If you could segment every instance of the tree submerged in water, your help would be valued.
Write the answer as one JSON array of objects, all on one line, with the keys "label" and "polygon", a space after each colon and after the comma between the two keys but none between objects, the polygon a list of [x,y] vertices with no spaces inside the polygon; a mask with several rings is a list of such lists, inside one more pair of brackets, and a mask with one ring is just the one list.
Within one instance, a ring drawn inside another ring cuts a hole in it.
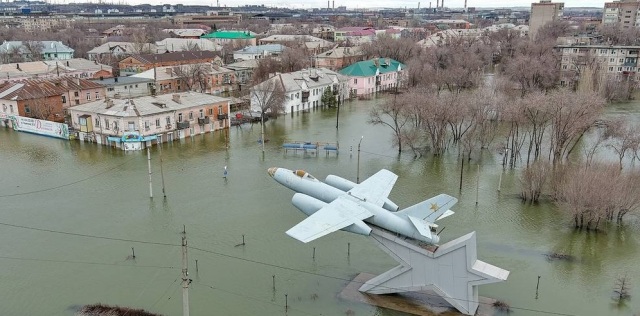
[{"label": "tree submerged in water", "polygon": [[161,314],[157,314],[146,311],[142,309],[138,309],[116,306],[111,306],[99,303],[83,306],[76,314],[78,316],[125,316],[123,315],[132,316],[162,316]]}]

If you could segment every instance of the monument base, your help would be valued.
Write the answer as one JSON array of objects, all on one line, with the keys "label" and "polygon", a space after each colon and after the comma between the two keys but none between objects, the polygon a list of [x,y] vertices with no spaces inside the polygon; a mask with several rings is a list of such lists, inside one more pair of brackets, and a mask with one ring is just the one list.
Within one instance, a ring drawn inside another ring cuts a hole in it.
[{"label": "monument base", "polygon": [[[429,291],[409,292],[393,294],[369,294],[358,291],[360,287],[375,276],[374,274],[360,273],[339,293],[338,297],[345,300],[355,302],[359,302],[389,309],[415,315],[428,316],[432,316],[436,315],[443,316],[464,315],[433,291]],[[496,311],[492,304],[497,300],[484,297],[479,297],[479,305],[475,316],[487,316],[494,315]]]}]

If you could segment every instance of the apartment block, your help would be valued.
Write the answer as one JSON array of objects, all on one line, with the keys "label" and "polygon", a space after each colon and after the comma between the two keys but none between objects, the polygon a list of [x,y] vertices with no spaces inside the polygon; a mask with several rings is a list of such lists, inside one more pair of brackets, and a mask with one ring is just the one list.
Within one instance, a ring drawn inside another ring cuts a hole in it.
[{"label": "apartment block", "polygon": [[560,19],[563,15],[564,3],[552,3],[551,0],[540,0],[540,3],[532,3],[531,8],[531,13],[529,21],[529,34],[532,39],[535,39],[538,31],[546,24],[553,21]]}]

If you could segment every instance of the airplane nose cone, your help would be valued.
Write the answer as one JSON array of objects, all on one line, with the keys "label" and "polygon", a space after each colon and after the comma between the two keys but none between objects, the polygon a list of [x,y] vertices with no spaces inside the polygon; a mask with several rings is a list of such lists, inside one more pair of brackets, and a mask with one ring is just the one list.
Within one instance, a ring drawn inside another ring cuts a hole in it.
[{"label": "airplane nose cone", "polygon": [[276,171],[277,171],[278,168],[277,167],[273,167],[268,169],[268,174],[272,177],[274,176]]}]

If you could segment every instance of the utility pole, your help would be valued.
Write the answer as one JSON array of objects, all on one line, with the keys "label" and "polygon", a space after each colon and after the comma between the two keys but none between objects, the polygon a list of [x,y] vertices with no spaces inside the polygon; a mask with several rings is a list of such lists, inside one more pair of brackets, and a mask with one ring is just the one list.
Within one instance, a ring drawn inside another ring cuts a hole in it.
[{"label": "utility pole", "polygon": [[159,151],[160,170],[161,174],[162,188],[163,197],[166,198],[165,183],[164,179],[163,166],[162,149],[161,149],[162,147],[160,143],[158,143]]},{"label": "utility pole", "polygon": [[187,227],[183,226],[182,239],[182,283],[183,305],[183,316],[189,316],[189,300],[188,293],[189,285],[191,281],[188,277],[188,270],[187,247],[186,228]]},{"label": "utility pole", "polygon": [[148,142],[147,144],[147,150],[148,166],[149,184],[149,194],[151,199],[153,198],[152,185],[152,176],[151,165],[150,146]]},{"label": "utility pole", "polygon": [[363,135],[360,140],[358,146],[357,163],[357,182],[355,183],[359,184],[359,179],[360,171],[359,167],[360,163],[360,153],[361,143],[364,137]]}]

